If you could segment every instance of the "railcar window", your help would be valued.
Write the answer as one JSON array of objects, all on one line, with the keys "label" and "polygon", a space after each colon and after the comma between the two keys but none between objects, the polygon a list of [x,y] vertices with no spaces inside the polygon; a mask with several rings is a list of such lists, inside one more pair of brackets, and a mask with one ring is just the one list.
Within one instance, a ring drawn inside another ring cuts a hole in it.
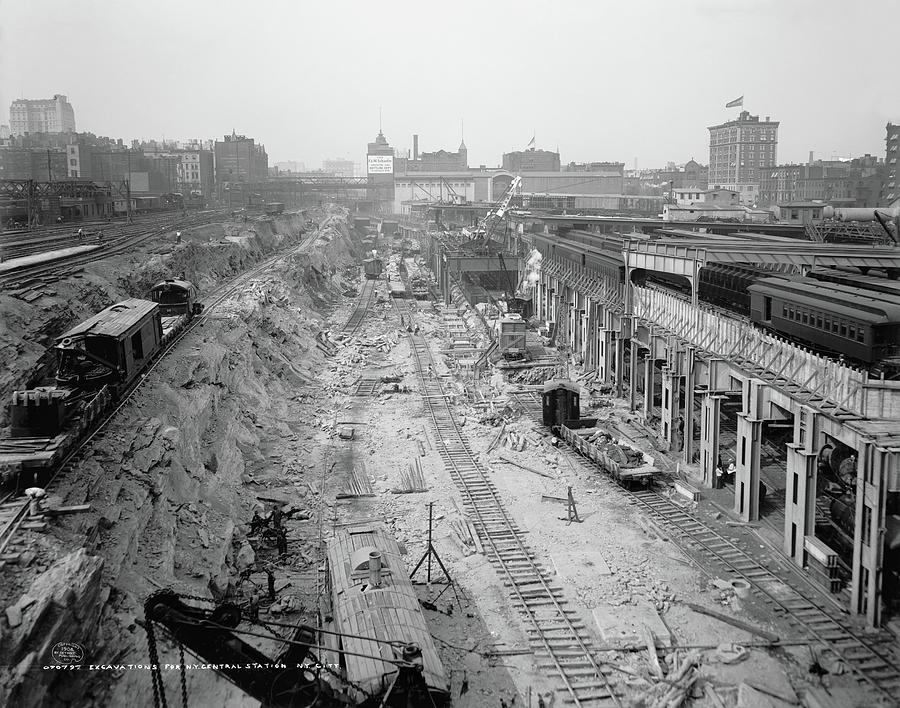
[{"label": "railcar window", "polygon": [[850,325],[848,329],[849,333],[849,338],[852,339],[856,339],[856,330],[855,326]]},{"label": "railcar window", "polygon": [[856,338],[858,342],[865,342],[865,332],[862,328],[857,331],[857,336]]},{"label": "railcar window", "polygon": [[782,307],[782,317],[783,317],[787,318],[788,314],[788,310],[787,306],[783,304]]},{"label": "railcar window", "polygon": [[846,323],[842,322],[840,324],[840,336],[845,337],[847,336],[847,327]]},{"label": "railcar window", "polygon": [[804,324],[808,324],[808,315],[806,311],[802,312],[802,323]]},{"label": "railcar window", "polygon": [[822,329],[823,325],[823,320],[821,316],[822,315],[817,315],[816,318],[816,325],[818,329]]}]

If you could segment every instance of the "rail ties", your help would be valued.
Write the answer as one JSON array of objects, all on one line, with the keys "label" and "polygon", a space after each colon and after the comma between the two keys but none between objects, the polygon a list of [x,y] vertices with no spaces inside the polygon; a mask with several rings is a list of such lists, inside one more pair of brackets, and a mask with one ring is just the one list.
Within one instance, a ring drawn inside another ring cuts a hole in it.
[{"label": "rail ties", "polygon": [[359,329],[374,299],[376,289],[375,285],[376,281],[367,279],[363,281],[363,285],[355,308],[347,322],[342,326],[342,331],[346,334],[352,335]]},{"label": "rail ties", "polygon": [[[789,585],[770,568],[681,506],[662,494],[652,490],[632,490],[616,485],[621,492],[629,497],[639,507],[657,517],[680,536],[680,546],[692,544],[721,566],[726,573],[745,579],[758,591],[766,602],[784,613],[789,622],[828,647],[864,682],[875,691],[894,701],[900,690],[900,672],[891,642],[884,641],[851,627],[843,617],[834,613],[813,596],[813,592],[806,593],[797,587]],[[580,456],[573,455],[580,465],[596,474],[597,470]]]},{"label": "rail ties", "polygon": [[483,545],[487,559],[500,577],[511,596],[512,603],[525,619],[529,643],[540,669],[552,673],[558,682],[563,702],[574,706],[621,706],[621,702],[612,684],[611,669],[602,666],[595,657],[595,646],[588,629],[578,617],[577,611],[568,607],[562,589],[554,583],[524,539],[524,533],[509,515],[493,484],[477,461],[454,416],[441,380],[426,377],[425,369],[435,363],[424,337],[410,333],[409,339],[427,412],[437,433],[436,449],[463,498],[463,505]]}]

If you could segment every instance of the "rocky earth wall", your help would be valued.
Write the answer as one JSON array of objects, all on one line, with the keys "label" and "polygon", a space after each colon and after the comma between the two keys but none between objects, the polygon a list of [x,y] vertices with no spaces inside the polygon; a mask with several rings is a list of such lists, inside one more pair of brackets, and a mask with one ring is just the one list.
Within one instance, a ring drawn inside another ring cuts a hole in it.
[{"label": "rocky earth wall", "polygon": [[[73,475],[64,479],[55,494],[64,505],[91,504],[91,511],[55,520],[48,536],[35,540],[31,568],[18,568],[20,584],[48,566],[25,593],[33,598],[36,584],[47,596],[60,574],[56,559],[77,548],[83,568],[73,570],[72,582],[91,587],[72,605],[90,607],[82,620],[70,605],[53,605],[58,618],[37,646],[36,637],[19,633],[13,645],[14,668],[0,674],[7,695],[23,698],[19,705],[153,705],[149,674],[141,670],[83,673],[63,678],[39,668],[48,644],[76,642],[84,646],[88,663],[146,664],[149,659],[143,630],[134,622],[143,616],[142,600],[162,586],[190,595],[221,598],[235,589],[240,571],[252,566],[254,552],[247,540],[247,524],[261,496],[280,493],[299,507],[315,507],[312,482],[318,461],[312,430],[316,414],[317,381],[325,354],[315,341],[324,324],[320,312],[345,289],[339,274],[356,260],[357,250],[346,230],[346,211],[333,210],[321,216],[322,224],[312,249],[284,256],[272,272],[250,282],[238,295],[214,310],[206,322],[159,365]],[[299,233],[279,234],[266,223],[223,227],[225,240],[202,241],[210,226],[197,238],[146,259],[143,265],[98,289],[93,297],[103,300],[141,293],[152,283],[179,269],[202,286],[246,267],[276,248],[298,241]],[[30,351],[26,333],[48,335],[49,324],[28,320],[24,315],[16,323],[14,346],[23,353]],[[84,304],[35,303],[48,318],[80,318]],[[292,543],[299,565],[316,558],[314,539]],[[204,690],[214,705],[226,705],[228,687],[217,681]],[[35,626],[30,614],[39,604],[19,601],[23,626]],[[179,691],[177,671],[163,676],[173,696]],[[159,651],[175,664],[178,656],[161,641]],[[75,683],[83,693],[76,702],[71,695]],[[192,682],[211,681],[209,677],[191,677]],[[76,580],[88,573],[92,581]],[[297,225],[285,219],[288,230]]]}]

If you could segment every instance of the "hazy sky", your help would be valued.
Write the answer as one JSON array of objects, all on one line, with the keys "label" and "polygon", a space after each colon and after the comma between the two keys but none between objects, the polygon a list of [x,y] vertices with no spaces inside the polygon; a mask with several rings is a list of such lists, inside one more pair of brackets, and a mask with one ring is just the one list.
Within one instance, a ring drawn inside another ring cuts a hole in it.
[{"label": "hazy sky", "polygon": [[546,2],[490,0],[355,0],[0,0],[0,122],[7,123],[10,100],[66,94],[74,107],[78,130],[127,139],[218,137],[235,130],[265,143],[271,162],[295,159],[314,169],[331,156],[363,162],[367,143],[378,133],[378,107],[382,107],[384,135],[395,148],[410,149],[413,132],[420,135],[420,150],[457,149],[463,119],[470,166],[499,164],[503,152],[524,148],[535,134],[538,148],[559,149],[563,161],[616,160],[649,168],[692,158],[708,163],[708,128],[737,114],[723,104],[743,94],[747,111],[780,121],[778,162],[805,161],[811,149],[820,157],[884,154],[885,122],[900,122],[897,39],[900,16],[899,0],[550,0]]}]

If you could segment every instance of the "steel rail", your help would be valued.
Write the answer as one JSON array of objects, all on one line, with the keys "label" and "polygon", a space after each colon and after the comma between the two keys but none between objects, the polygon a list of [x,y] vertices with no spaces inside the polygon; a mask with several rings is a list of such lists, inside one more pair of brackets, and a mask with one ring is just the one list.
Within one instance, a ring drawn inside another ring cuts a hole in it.
[{"label": "steel rail", "polygon": [[[600,468],[588,461],[569,445],[561,443],[561,447],[596,479],[601,479],[639,506],[679,532],[676,543],[685,553],[693,543],[731,574],[743,579],[764,596],[764,600],[785,612],[790,621],[804,629],[841,659],[849,669],[881,695],[894,701],[900,691],[900,671],[896,657],[878,648],[875,643],[840,620],[812,594],[821,594],[809,579],[797,574],[796,578],[808,586],[810,593],[788,584],[769,567],[698,517],[656,490],[631,490],[617,483],[605,473],[596,475]],[[784,597],[772,587],[773,582],[786,587],[791,597]],[[516,392],[516,398],[520,397],[534,392]]]},{"label": "steel rail", "polygon": [[[75,444],[72,450],[64,456],[45,485],[45,489],[51,489],[80,460],[82,455],[93,441],[101,439],[107,427],[147,380],[149,375],[185,336],[206,320],[209,314],[231,296],[240,287],[253,278],[269,269],[279,260],[285,257],[286,253],[278,253],[262,262],[250,270],[237,276],[211,293],[211,299],[207,299],[203,312],[191,319],[182,330],[163,346],[152,362],[136,379],[133,385],[123,396],[112,410],[104,416],[92,431]],[[4,550],[11,541],[27,517],[30,499],[21,495],[14,499],[11,494],[4,500],[3,507],[0,511],[0,522],[4,523],[0,531],[0,553]],[[296,252],[308,249],[314,241],[317,231],[314,231],[290,252]]]},{"label": "steel rail", "polygon": [[[545,573],[522,538],[522,533],[510,517],[496,489],[475,459],[448,403],[442,383],[425,378],[425,357],[432,366],[434,359],[424,337],[407,332],[408,337],[430,417],[437,433],[439,452],[464,497],[464,503],[477,518],[474,524],[483,544],[492,550],[489,559],[505,578],[515,603],[531,624],[529,642],[537,645],[537,651],[546,655],[544,662],[554,668],[568,695],[564,700],[578,706],[603,702],[620,707],[621,703],[609,678],[595,658],[584,626],[572,619],[561,590],[548,582]],[[553,616],[540,617],[537,610],[542,605],[549,606]]]}]

